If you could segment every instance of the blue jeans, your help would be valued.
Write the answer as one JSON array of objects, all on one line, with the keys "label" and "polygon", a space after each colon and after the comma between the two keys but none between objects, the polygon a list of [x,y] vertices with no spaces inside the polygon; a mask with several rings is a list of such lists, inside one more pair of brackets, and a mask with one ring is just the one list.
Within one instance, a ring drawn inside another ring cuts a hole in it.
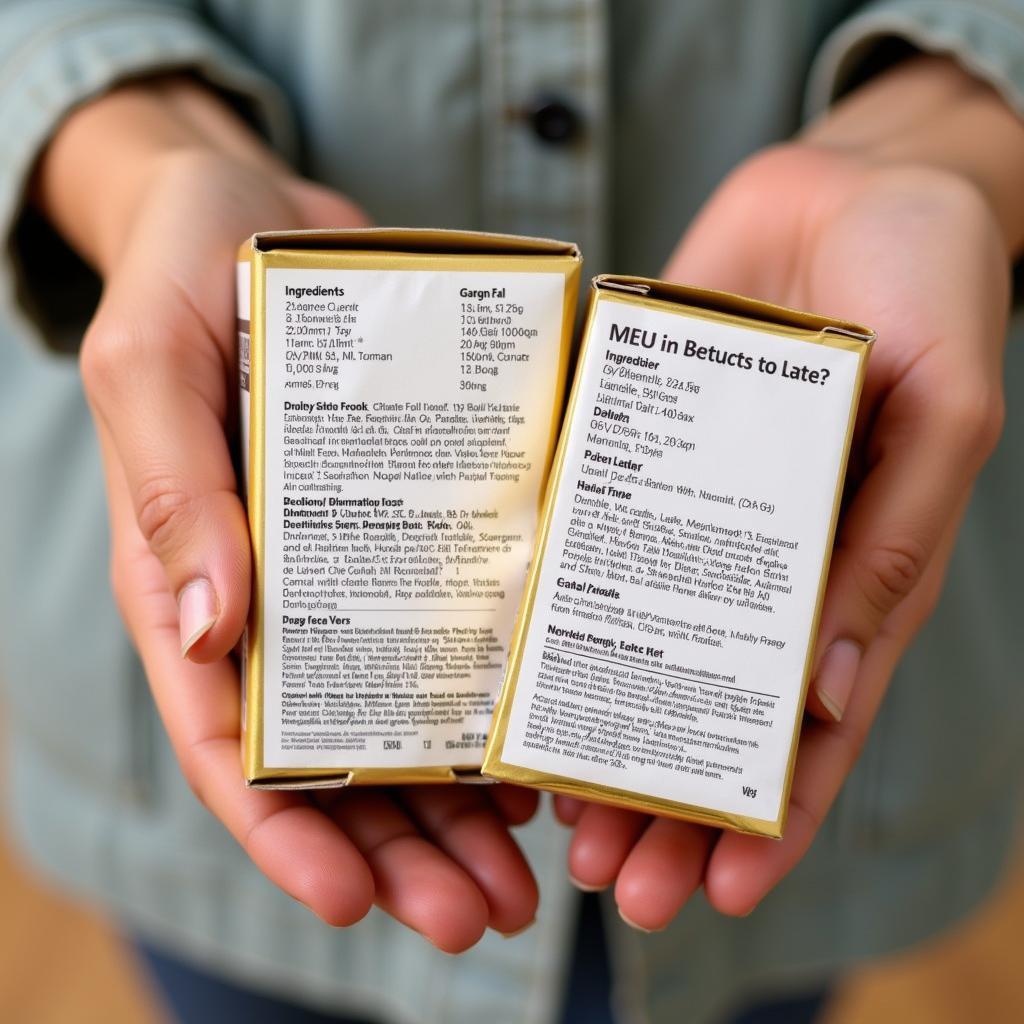
[{"label": "blue jeans", "polygon": [[[247,1024],[380,1024],[372,1019],[322,1013],[249,990],[173,957],[140,940],[135,941],[136,950],[162,998],[172,1020],[182,1024],[220,1024],[237,1021]],[[564,1004],[562,1024],[613,1024],[610,1008],[611,980],[603,925],[597,897],[588,893],[583,899]],[[813,1024],[827,1001],[829,990],[823,989],[784,1000],[752,1006],[724,1024]]]}]

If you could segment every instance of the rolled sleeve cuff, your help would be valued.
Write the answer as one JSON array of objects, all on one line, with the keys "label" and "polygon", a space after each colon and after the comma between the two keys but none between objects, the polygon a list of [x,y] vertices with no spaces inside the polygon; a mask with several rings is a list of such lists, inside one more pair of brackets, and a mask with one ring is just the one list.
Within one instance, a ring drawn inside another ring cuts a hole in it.
[{"label": "rolled sleeve cuff", "polygon": [[952,56],[965,70],[993,86],[1013,109],[1024,117],[1024,4],[1016,0],[877,0],[839,26],[824,42],[811,68],[804,109],[808,119],[818,115],[863,78],[882,48],[895,42],[923,52]]},{"label": "rolled sleeve cuff", "polygon": [[0,301],[14,319],[59,349],[73,349],[96,293],[95,280],[87,282],[85,269],[27,205],[27,188],[37,159],[62,121],[75,107],[126,80],[166,72],[191,72],[229,96],[286,158],[295,153],[294,124],[282,92],[193,13],[175,4],[82,3],[57,0],[9,7],[0,14],[0,148],[0,230],[4,242],[0,272]]}]

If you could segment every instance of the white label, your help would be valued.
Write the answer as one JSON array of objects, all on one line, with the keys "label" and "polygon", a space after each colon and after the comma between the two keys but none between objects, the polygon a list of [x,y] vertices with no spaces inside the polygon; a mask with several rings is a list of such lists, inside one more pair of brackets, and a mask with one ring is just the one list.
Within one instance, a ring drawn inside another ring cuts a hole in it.
[{"label": "white label", "polygon": [[564,273],[270,269],[266,271],[264,760],[267,767],[400,767],[479,764],[532,548],[558,385],[565,280]]},{"label": "white label", "polygon": [[856,353],[608,300],[597,306],[533,612],[501,760],[511,764],[678,802],[773,821],[778,815],[858,366]]}]

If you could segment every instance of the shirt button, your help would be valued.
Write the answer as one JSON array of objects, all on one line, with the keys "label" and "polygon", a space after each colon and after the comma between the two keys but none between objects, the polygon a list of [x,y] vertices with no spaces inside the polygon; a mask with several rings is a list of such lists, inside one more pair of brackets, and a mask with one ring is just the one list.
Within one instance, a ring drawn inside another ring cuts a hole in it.
[{"label": "shirt button", "polygon": [[554,97],[544,96],[537,99],[529,109],[527,115],[529,123],[538,139],[550,145],[564,145],[574,140],[581,130],[581,118],[575,110],[563,101]]}]

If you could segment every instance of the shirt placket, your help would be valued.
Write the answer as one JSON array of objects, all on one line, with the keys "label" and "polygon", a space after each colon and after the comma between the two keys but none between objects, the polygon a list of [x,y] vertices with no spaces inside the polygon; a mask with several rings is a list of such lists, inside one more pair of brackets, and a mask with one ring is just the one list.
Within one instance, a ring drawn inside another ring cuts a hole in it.
[{"label": "shirt placket", "polygon": [[485,226],[491,230],[554,237],[579,243],[588,267],[594,269],[604,264],[607,232],[608,57],[606,4],[600,0],[510,0],[482,4],[482,77],[484,108],[482,179],[482,210]]}]

